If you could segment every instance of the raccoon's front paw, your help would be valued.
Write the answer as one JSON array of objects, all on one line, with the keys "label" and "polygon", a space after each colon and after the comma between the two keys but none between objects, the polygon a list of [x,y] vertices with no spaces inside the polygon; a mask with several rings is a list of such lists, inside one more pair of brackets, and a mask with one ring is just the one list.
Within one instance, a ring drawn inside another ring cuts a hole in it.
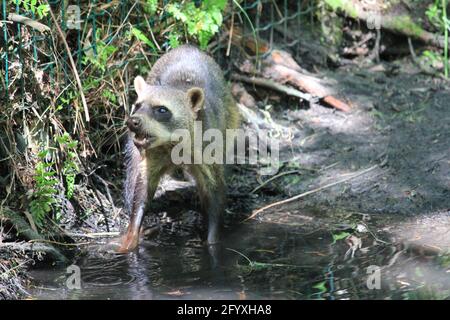
[{"label": "raccoon's front paw", "polygon": [[135,250],[138,247],[139,243],[139,234],[131,233],[127,233],[119,238],[119,246],[114,250],[118,253],[128,253]]}]

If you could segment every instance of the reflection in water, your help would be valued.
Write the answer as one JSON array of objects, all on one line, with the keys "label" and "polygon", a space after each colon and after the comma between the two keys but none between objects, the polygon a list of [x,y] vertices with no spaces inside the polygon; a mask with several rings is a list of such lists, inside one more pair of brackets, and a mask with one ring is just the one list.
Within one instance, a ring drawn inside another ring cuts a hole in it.
[{"label": "reflection in water", "polygon": [[[184,239],[165,234],[152,241],[144,241],[137,252],[126,255],[106,254],[93,245],[86,256],[80,258],[76,263],[81,268],[82,290],[68,290],[65,285],[67,277],[64,270],[36,270],[31,273],[37,283],[31,294],[38,299],[366,299],[445,298],[450,288],[450,282],[444,266],[439,264],[434,258],[413,257],[391,246],[377,242],[368,234],[361,236],[363,245],[353,258],[346,254],[349,247],[345,240],[337,240],[329,230],[319,229],[308,232],[298,227],[267,223],[249,223],[236,228],[228,234],[222,247],[210,248],[201,245],[201,241],[190,235]],[[369,289],[367,271],[369,266],[379,266],[381,287]],[[421,290],[429,290],[422,296]]]}]

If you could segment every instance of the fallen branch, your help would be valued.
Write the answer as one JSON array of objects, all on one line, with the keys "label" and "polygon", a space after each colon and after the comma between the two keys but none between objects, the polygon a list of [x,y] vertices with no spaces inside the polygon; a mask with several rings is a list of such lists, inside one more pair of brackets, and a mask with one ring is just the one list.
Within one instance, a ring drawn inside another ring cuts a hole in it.
[{"label": "fallen branch", "polygon": [[[287,92],[304,99],[310,101],[311,97],[318,97],[326,104],[336,109],[346,112],[351,110],[349,105],[334,96],[332,91],[321,84],[321,79],[309,74],[301,68],[292,56],[288,52],[280,50],[272,50],[263,61],[263,68],[261,74],[264,78],[246,78],[247,82],[256,84],[280,91]],[[240,70],[248,74],[256,74],[252,63],[245,63],[240,66]],[[310,95],[306,95],[298,90],[294,92],[288,87],[282,85],[288,83]],[[270,79],[274,81],[266,80]]]},{"label": "fallen branch", "polygon": [[8,20],[18,23],[21,23],[30,27],[42,33],[48,32],[52,31],[51,30],[48,26],[36,21],[24,16],[13,13],[8,14]]},{"label": "fallen branch", "polygon": [[307,75],[301,73],[297,71],[287,67],[283,65],[276,64],[268,67],[264,70],[264,75],[271,78],[275,80],[283,83],[287,82],[301,89],[314,96],[316,96],[323,100],[327,104],[339,110],[346,112],[350,111],[350,107],[344,102],[338,99],[331,95],[330,91],[321,84],[317,78]]},{"label": "fallen branch", "polygon": [[353,179],[369,172],[377,168],[379,165],[375,165],[358,173],[349,177],[336,182],[331,183],[309,191],[303,193],[290,198],[273,203],[256,210],[247,218],[243,220],[243,222],[252,219],[262,212],[274,207],[294,201],[304,197],[321,191]]},{"label": "fallen branch", "polygon": [[262,78],[258,77],[249,77],[236,74],[233,74],[231,77],[233,80],[240,81],[259,86],[267,88],[273,90],[295,97],[311,102],[315,102],[316,98],[315,100],[312,95],[303,93],[300,91],[281,84],[269,79]]}]

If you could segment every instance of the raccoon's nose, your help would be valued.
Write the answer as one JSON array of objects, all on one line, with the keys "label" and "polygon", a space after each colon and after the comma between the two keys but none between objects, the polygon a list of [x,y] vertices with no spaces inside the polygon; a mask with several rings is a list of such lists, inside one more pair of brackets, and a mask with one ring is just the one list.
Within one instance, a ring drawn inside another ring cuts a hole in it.
[{"label": "raccoon's nose", "polygon": [[127,125],[130,130],[134,132],[136,132],[140,130],[142,123],[141,124],[141,119],[138,117],[130,117],[127,121]]}]

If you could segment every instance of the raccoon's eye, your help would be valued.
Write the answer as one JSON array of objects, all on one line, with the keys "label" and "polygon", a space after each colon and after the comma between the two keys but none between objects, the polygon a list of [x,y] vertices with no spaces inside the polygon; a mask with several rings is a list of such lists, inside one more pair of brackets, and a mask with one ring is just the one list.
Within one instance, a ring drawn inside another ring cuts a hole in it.
[{"label": "raccoon's eye", "polygon": [[141,108],[142,104],[143,103],[135,103],[134,106],[133,110],[136,111]]},{"label": "raccoon's eye", "polygon": [[155,120],[160,121],[166,122],[170,120],[172,116],[171,112],[167,107],[158,105],[157,106],[153,106],[152,111],[153,116]]},{"label": "raccoon's eye", "polygon": [[158,113],[163,114],[168,113],[169,111],[166,107],[162,106],[158,106],[156,107],[155,108],[155,109]]}]

